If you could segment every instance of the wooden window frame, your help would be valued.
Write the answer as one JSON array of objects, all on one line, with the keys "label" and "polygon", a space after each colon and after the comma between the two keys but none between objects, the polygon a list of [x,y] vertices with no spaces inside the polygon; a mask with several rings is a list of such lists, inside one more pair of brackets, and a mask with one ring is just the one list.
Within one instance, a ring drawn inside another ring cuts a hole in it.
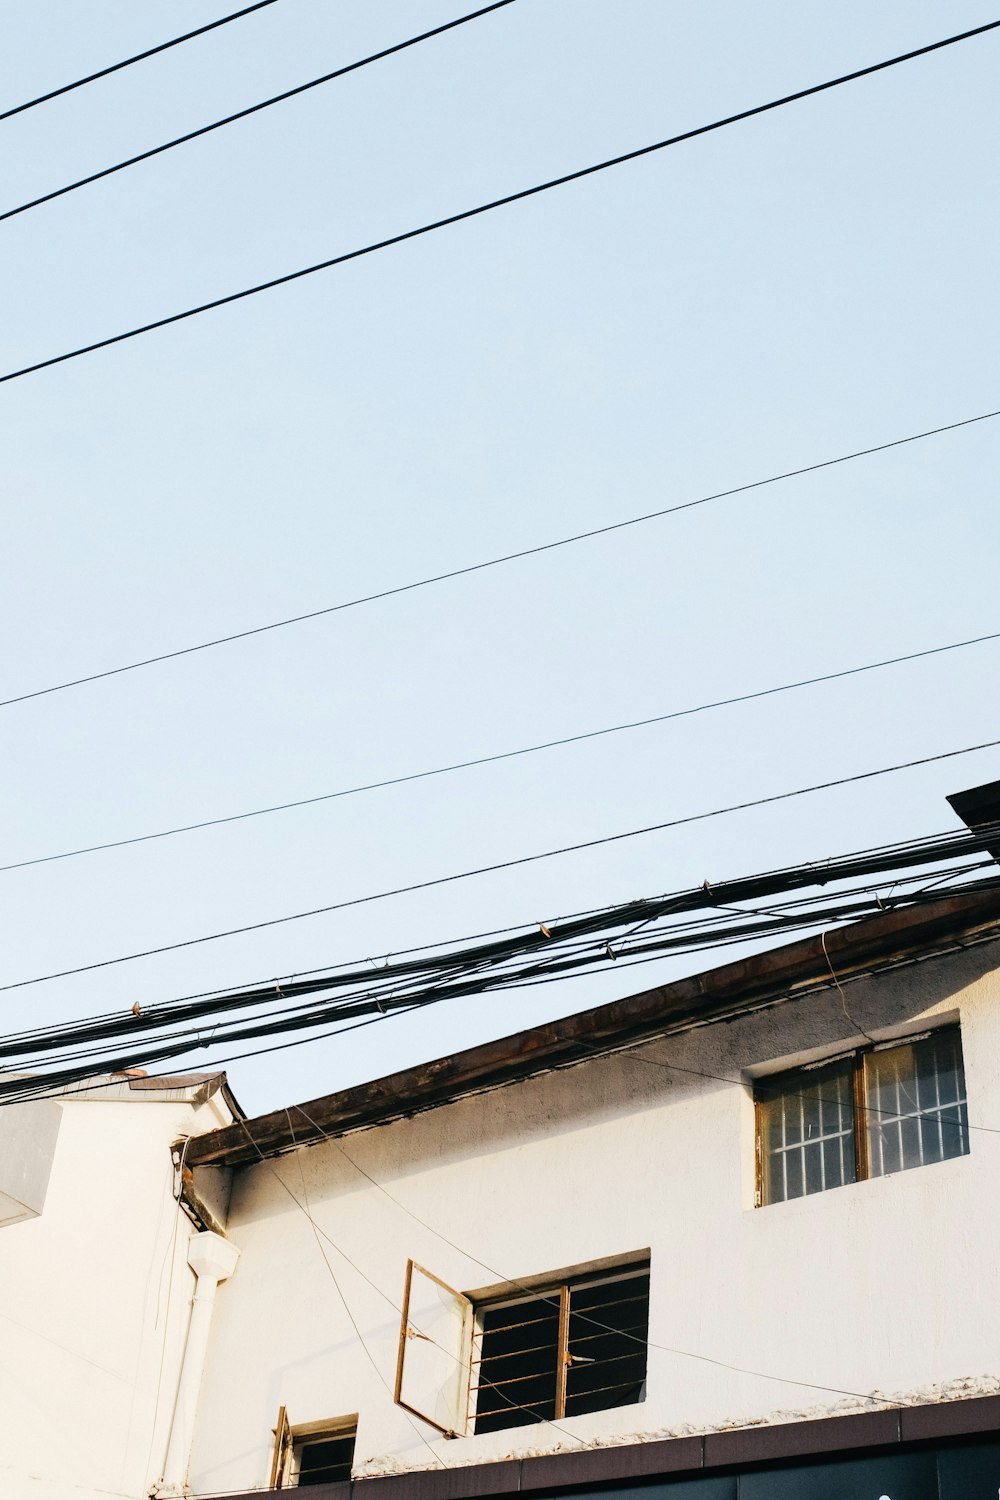
[{"label": "wooden window frame", "polygon": [[[554,1305],[558,1296],[559,1308],[556,1355],[556,1383],[554,1421],[566,1420],[568,1375],[573,1359],[569,1346],[571,1293],[576,1288],[650,1277],[650,1260],[638,1262],[629,1259],[618,1267],[609,1266],[592,1273],[583,1272],[555,1281],[513,1291],[506,1296],[488,1297],[474,1303],[476,1321],[473,1356],[470,1364],[470,1399],[467,1419],[475,1433],[477,1413],[471,1395],[478,1392],[478,1373],[482,1360],[481,1347],[477,1352],[476,1345],[483,1337],[482,1315],[494,1309],[527,1303],[533,1300],[546,1301]],[[648,1356],[649,1341],[647,1336],[645,1347]]]},{"label": "wooden window frame", "polygon": [[[404,1369],[407,1340],[414,1337],[427,1338],[426,1334],[412,1327],[410,1317],[414,1270],[418,1272],[460,1302],[464,1302],[474,1315],[473,1305],[470,1299],[411,1258],[407,1263],[405,1277],[393,1396],[394,1404],[436,1428],[446,1438],[456,1438],[464,1434],[440,1422],[432,1415],[413,1406],[403,1398]],[[464,1425],[467,1429],[471,1402],[470,1391],[472,1376],[472,1356],[467,1361],[463,1402],[465,1415]]]},{"label": "wooden window frame", "polygon": [[[871,1042],[849,1052],[841,1052],[808,1064],[766,1075],[753,1081],[755,1148],[755,1207],[767,1207],[797,1199],[764,1199],[765,1156],[764,1147],[764,1108],[769,1101],[762,1097],[766,1089],[779,1084],[791,1084],[838,1062],[850,1061],[852,1076],[853,1124],[855,1169],[855,1183],[870,1180],[872,1175],[868,1122],[866,1060],[877,1053],[915,1045],[934,1037],[954,1033],[961,1039],[960,1023],[950,1023],[913,1034],[878,1042]],[[799,1197],[816,1196],[804,1194]]]},{"label": "wooden window frame", "polygon": [[296,1459],[297,1450],[311,1442],[334,1440],[352,1435],[357,1436],[358,1414],[292,1426],[290,1422],[286,1406],[282,1405],[279,1409],[277,1422],[273,1431],[275,1439],[268,1488],[273,1491],[297,1488],[298,1471]]},{"label": "wooden window frame", "polygon": [[278,1490],[286,1487],[285,1482],[288,1476],[288,1460],[292,1445],[291,1429],[286,1406],[281,1404],[274,1432],[274,1443],[269,1484],[270,1490]]}]

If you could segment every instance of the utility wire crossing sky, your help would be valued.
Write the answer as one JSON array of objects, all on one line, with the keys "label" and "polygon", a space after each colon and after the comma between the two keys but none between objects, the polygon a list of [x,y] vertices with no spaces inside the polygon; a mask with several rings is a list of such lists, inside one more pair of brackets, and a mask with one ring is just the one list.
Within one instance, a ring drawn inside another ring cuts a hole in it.
[{"label": "utility wire crossing sky", "polygon": [[316,804],[486,765],[657,724],[857,675],[982,644],[1000,640],[1000,631],[968,640],[946,644],[754,691],[629,722],[587,731],[540,743],[291,801],[80,848],[18,861],[0,867],[0,873],[142,843]]},{"label": "utility wire crossing sky", "polygon": [[385,48],[193,130],[38,196],[15,207],[0,212],[0,222],[17,216],[215,131],[285,101],[426,41],[449,32],[460,26],[512,4],[516,0],[494,0],[490,4]]},{"label": "utility wire crossing sky", "polygon": [[0,985],[0,993],[92,971],[218,940],[395,897],[610,844],[757,807],[776,803],[845,785],[857,783],[1000,746],[1000,738],[985,742],[847,776],[649,825],[479,867],[333,903],[329,905],[241,926],[41,976]]},{"label": "utility wire crossing sky", "polygon": [[590,165],[475,206],[235,292],[214,299],[0,375],[1,384],[80,357],[346,263],[585,178],[869,76],[998,29],[999,19],[839,76]]},{"label": "utility wire crossing sky", "polygon": [[202,36],[232,22],[277,3],[277,0],[254,0],[256,2],[243,8],[98,70],[72,82],[55,88],[20,104],[0,111],[0,121],[8,119],[122,70],[177,46]]},{"label": "utility wire crossing sky", "polygon": [[904,446],[935,436],[992,420],[1000,415],[999,409],[987,412],[803,466],[688,501],[519,550],[300,614],[205,641],[0,700],[0,708],[7,707],[242,640],[346,610],[373,603],[515,561],[553,551],[579,542],[604,536],[740,494]]}]

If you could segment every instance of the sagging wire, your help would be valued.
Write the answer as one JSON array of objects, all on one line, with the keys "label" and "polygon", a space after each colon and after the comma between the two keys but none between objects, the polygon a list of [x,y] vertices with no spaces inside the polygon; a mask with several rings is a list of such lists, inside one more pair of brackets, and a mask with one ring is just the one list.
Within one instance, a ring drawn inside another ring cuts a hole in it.
[{"label": "sagging wire", "polygon": [[[273,999],[274,985],[213,1005],[212,1041],[231,1043],[300,1030],[312,1030],[375,1012],[382,1016],[411,1006],[487,994],[606,965],[608,939],[598,928],[600,917],[566,925],[566,932],[546,941],[536,930],[515,942],[442,955],[431,966],[420,962],[390,965],[377,990],[368,971],[363,989],[345,997],[298,1002],[292,992],[309,994],[337,983],[338,975],[282,987],[283,998],[292,996],[294,1003],[241,1023],[219,1019],[220,1010],[264,1005]],[[789,900],[786,911],[717,913],[721,890],[765,892],[759,879],[659,899],[654,903],[632,903],[616,912],[602,914],[606,934],[609,916],[619,924],[653,907],[644,936],[619,943],[615,962],[630,954],[644,956],[695,951],[875,913],[885,907],[881,898],[871,898],[873,886],[843,893],[816,906]],[[0,1039],[0,1058],[45,1053],[54,1070],[0,1081],[0,1099],[13,1100],[64,1087],[113,1065],[113,1071],[168,1060],[207,1045],[204,1025],[169,1032],[157,1047],[143,1039],[150,1030],[162,1030],[179,1018],[172,1008],[92,1026],[88,1022],[55,1036],[45,1032]],[[704,904],[707,900],[717,911],[699,923],[689,919],[650,931],[648,924]],[[107,1044],[124,1034],[136,1040],[127,1054],[108,1054]],[[995,877],[963,887],[970,895],[995,889],[1000,879]],[[929,894],[905,895],[894,898],[893,906],[923,904]],[[951,880],[986,866],[966,864],[946,874]],[[843,874],[849,862],[824,870],[824,884]],[[340,983],[356,982],[357,973],[339,976]],[[927,846],[911,858],[924,865]],[[923,872],[897,881],[925,879]]]},{"label": "sagging wire", "polygon": [[[582,1311],[575,1311],[575,1318],[601,1330],[671,1355],[704,1362],[741,1374],[807,1389],[817,1390],[893,1407],[900,1403],[889,1398],[771,1374],[751,1369],[626,1333]],[[336,1147],[355,1170],[402,1211],[465,1259],[479,1266],[500,1282],[530,1295],[535,1299],[558,1310],[559,1302],[540,1293],[537,1288],[505,1275],[458,1244],[411,1210],[369,1173],[349,1154],[340,1141],[326,1131],[300,1106],[295,1106],[296,1111],[328,1142]],[[536,1418],[573,1437],[577,1436],[550,1419]],[[497,1394],[495,1382],[484,1382]],[[432,1339],[446,1354],[451,1352]],[[517,1410],[528,1411],[523,1406]]]}]

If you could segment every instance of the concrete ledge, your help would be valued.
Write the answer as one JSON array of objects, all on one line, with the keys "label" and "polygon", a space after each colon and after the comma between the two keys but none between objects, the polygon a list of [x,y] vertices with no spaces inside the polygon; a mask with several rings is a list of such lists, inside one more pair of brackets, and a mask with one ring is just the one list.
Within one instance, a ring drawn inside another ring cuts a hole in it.
[{"label": "concrete ledge", "polygon": [[[513,1495],[542,1497],[582,1486],[660,1478],[698,1477],[714,1471],[756,1467],[768,1463],[887,1450],[917,1443],[946,1441],[1000,1432],[1000,1397],[994,1396],[743,1429],[493,1463],[430,1470],[310,1487],[312,1500],[454,1500]],[[239,1496],[227,1491],[226,1500],[260,1500],[260,1495],[280,1492],[255,1490]],[[214,1500],[207,1492],[201,1500]]]}]

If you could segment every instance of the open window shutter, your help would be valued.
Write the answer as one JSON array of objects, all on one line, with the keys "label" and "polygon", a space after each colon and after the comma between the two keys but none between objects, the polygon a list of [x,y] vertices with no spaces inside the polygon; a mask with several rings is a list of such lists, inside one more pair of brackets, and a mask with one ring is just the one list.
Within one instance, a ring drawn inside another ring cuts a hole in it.
[{"label": "open window shutter", "polygon": [[412,1261],[408,1261],[401,1323],[395,1394],[396,1403],[450,1437],[464,1431],[467,1420],[473,1311],[470,1300]]},{"label": "open window shutter", "polygon": [[279,1409],[278,1420],[274,1430],[275,1438],[269,1487],[271,1490],[282,1488],[286,1474],[286,1457],[292,1443],[292,1436],[286,1408],[283,1404]]}]

